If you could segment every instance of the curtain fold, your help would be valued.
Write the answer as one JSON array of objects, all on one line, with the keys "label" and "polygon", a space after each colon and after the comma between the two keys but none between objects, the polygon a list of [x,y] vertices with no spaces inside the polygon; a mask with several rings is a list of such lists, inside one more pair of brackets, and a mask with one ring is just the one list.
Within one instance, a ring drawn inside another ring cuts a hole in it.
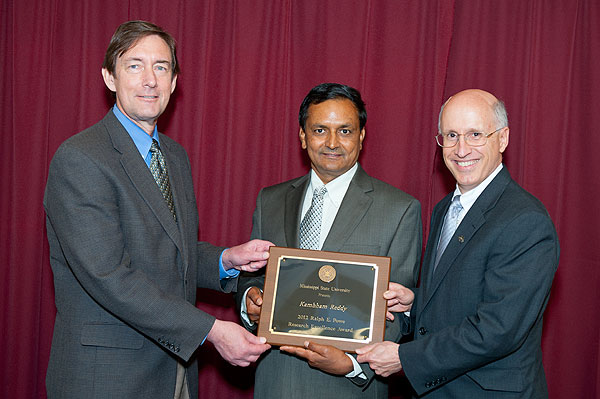
[{"label": "curtain fold", "polygon": [[[440,104],[451,94],[471,86],[489,90],[507,103],[511,132],[505,162],[513,177],[546,205],[558,229],[561,245],[561,260],[546,315],[543,342],[544,361],[551,398],[600,396],[600,320],[597,316],[600,280],[598,186],[600,135],[594,132],[600,124],[600,23],[600,4],[593,0],[550,2],[541,0],[490,2],[471,0],[393,0],[221,1],[92,0],[0,1],[0,122],[3,128],[0,152],[0,286],[0,339],[5,343],[0,358],[0,398],[45,398],[45,376],[55,315],[54,298],[42,202],[49,161],[62,141],[101,119],[113,102],[102,81],[100,69],[109,38],[120,23],[132,19],[146,19],[160,25],[176,37],[182,72],[168,108],[157,127],[184,146],[190,157],[201,222],[199,238],[221,245],[234,245],[249,239],[255,198],[260,188],[305,174],[310,165],[299,144],[297,114],[302,99],[313,86],[326,81],[350,84],[361,91],[369,114],[361,163],[370,174],[410,193],[422,202],[425,239],[429,230],[429,216],[434,204],[453,188],[453,180],[444,165],[434,140]],[[201,397],[252,398],[253,370],[228,366],[208,344],[199,349]],[[237,321],[230,296],[202,290],[198,306],[220,318]],[[392,397],[407,397],[406,382],[398,377],[391,378]]]}]

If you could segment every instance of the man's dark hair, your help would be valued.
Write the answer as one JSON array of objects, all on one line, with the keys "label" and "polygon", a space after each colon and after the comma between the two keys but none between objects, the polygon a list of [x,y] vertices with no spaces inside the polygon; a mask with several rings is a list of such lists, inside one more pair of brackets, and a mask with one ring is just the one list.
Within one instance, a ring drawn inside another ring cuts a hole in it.
[{"label": "man's dark hair", "polygon": [[299,114],[299,123],[301,128],[305,130],[305,124],[308,117],[308,110],[311,105],[321,103],[328,100],[337,99],[348,99],[353,103],[358,112],[359,121],[361,131],[364,127],[367,120],[367,112],[359,91],[349,86],[336,83],[323,83],[310,90],[310,91],[304,99],[300,107]]},{"label": "man's dark hair", "polygon": [[176,42],[172,36],[156,25],[149,22],[139,21],[129,21],[124,23],[119,26],[113,35],[105,55],[102,67],[110,72],[114,77],[117,59],[136,44],[139,40],[147,36],[156,35],[163,39],[169,47],[171,54],[171,60],[172,78],[180,73],[179,65],[177,61],[176,52]]}]

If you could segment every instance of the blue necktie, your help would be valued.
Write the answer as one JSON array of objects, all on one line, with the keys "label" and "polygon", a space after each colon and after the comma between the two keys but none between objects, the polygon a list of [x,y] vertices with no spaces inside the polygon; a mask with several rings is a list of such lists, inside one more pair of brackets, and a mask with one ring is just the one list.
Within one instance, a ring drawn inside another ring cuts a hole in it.
[{"label": "blue necktie", "polygon": [[453,199],[451,204],[445,216],[444,223],[440,237],[435,260],[434,267],[434,271],[437,266],[442,255],[455,232],[458,226],[458,219],[459,215],[463,208],[460,202],[460,195],[456,195]]}]

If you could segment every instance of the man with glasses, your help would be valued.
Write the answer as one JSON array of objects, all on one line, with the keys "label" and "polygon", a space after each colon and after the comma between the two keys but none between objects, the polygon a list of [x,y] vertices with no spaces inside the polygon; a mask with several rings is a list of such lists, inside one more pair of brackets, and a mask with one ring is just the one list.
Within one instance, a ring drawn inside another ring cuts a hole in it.
[{"label": "man with glasses", "polygon": [[514,181],[502,163],[502,155],[509,143],[509,128],[504,104],[491,94],[481,90],[466,90],[451,97],[441,108],[437,144],[442,147],[444,162],[456,180],[456,189],[436,205],[431,218],[431,227],[424,258],[420,288],[413,291],[395,283],[385,295],[390,311],[404,311],[407,330],[415,333],[415,340],[400,345],[389,341],[360,348],[358,362],[368,362],[378,375],[388,376],[403,369],[419,397],[540,398],[548,396],[542,361],[541,342],[543,318],[559,256],[559,244],[554,226],[544,206]]}]

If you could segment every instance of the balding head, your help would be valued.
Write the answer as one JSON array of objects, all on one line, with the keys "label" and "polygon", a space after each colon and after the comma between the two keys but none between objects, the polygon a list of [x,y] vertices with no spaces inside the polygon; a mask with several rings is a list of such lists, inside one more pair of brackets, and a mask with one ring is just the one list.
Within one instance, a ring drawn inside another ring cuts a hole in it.
[{"label": "balding head", "polygon": [[456,94],[447,99],[445,103],[441,107],[438,119],[438,131],[441,132],[441,122],[443,111],[448,103],[454,100],[460,100],[464,98],[468,101],[476,102],[478,101],[483,104],[487,104],[493,114],[496,121],[496,128],[508,127],[508,119],[506,109],[504,103],[489,92],[479,89],[467,89]]},{"label": "balding head", "polygon": [[[490,93],[477,89],[469,89],[458,93],[448,99],[440,111],[439,124],[440,133],[458,137],[458,142],[455,146],[443,149],[444,162],[455,178],[460,189],[463,193],[474,188],[489,176],[502,161],[502,155],[508,144],[509,132],[506,112],[503,103]],[[483,138],[483,143],[467,143],[464,135],[470,135],[474,133]]]}]

